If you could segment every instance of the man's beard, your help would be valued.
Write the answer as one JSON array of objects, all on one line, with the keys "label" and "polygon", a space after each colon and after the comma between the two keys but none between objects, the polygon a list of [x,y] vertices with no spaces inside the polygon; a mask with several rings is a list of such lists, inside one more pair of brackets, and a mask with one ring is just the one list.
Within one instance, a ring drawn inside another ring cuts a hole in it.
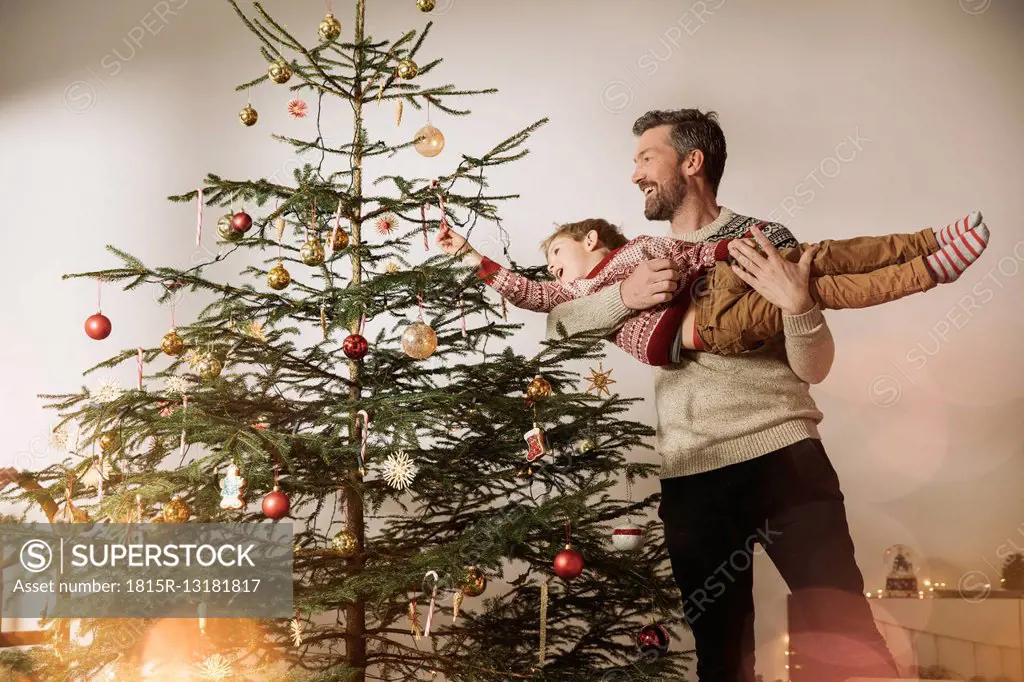
[{"label": "man's beard", "polygon": [[652,221],[671,221],[683,201],[686,192],[684,183],[681,178],[676,178],[669,186],[656,186],[656,190],[645,203],[645,217]]}]

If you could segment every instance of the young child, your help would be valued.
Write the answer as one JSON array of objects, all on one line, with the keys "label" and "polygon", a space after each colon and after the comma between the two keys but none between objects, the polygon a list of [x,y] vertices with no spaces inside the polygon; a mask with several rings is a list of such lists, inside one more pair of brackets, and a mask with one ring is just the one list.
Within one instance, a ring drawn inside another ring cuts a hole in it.
[{"label": "young child", "polygon": [[[667,237],[641,236],[629,241],[617,227],[599,218],[561,225],[542,245],[550,271],[558,282],[537,282],[519,275],[476,253],[463,236],[444,226],[436,238],[445,253],[459,254],[478,267],[479,277],[517,307],[547,313],[560,303],[593,293],[626,279],[642,260],[670,258],[682,274],[672,301],[632,315],[615,334],[614,343],[644,364],[669,365],[674,344],[691,337],[697,349],[719,354],[734,354],[753,349],[783,330],[782,311],[746,285],[729,265],[728,240],[709,243],[691,243]],[[822,308],[841,309],[874,306],[956,280],[987,246],[990,233],[979,212],[975,212],[942,228],[927,228],[915,233],[821,241],[811,260],[809,293]],[[779,250],[783,257],[796,262],[809,244]],[[690,329],[680,329],[689,305],[696,305]],[[706,270],[706,283],[697,279]]]}]

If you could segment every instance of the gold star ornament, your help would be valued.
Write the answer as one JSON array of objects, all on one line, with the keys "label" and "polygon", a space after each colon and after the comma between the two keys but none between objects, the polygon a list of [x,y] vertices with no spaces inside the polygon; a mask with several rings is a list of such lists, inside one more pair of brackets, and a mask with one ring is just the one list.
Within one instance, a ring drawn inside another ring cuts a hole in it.
[{"label": "gold star ornament", "polygon": [[617,382],[610,376],[613,370],[604,371],[603,367],[603,363],[599,363],[599,370],[590,367],[591,375],[584,378],[590,382],[590,386],[586,389],[588,393],[594,392],[596,396],[606,395],[610,396],[609,386]]}]

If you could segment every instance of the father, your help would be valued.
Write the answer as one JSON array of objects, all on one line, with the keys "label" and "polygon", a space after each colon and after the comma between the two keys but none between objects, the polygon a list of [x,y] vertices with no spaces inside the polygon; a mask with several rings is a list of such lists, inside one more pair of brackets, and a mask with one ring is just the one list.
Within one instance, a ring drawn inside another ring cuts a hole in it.
[{"label": "father", "polygon": [[[657,449],[662,456],[660,513],[675,580],[684,597],[684,615],[694,634],[700,682],[754,682],[754,612],[751,563],[754,542],[759,542],[787,582],[807,632],[793,633],[790,644],[806,677],[817,682],[836,682],[852,677],[895,677],[897,672],[863,595],[863,579],[855,561],[840,485],[816,430],[822,416],[809,394],[808,384],[823,381],[833,363],[834,343],[821,311],[808,294],[808,264],[784,260],[774,248],[798,245],[786,227],[741,216],[717,203],[716,197],[726,160],[726,141],[713,111],[685,110],[646,112],[632,128],[638,140],[632,180],[645,195],[645,215],[649,220],[670,221],[672,237],[695,243],[753,234],[765,255],[738,241],[732,242],[736,274],[784,311],[784,333],[757,350],[730,357],[679,349],[678,364],[656,369]],[[570,334],[613,331],[634,312],[666,302],[678,284],[678,275],[667,260],[645,262],[621,285],[557,306],[548,317],[548,337],[557,338],[559,324]],[[699,348],[699,340],[681,338],[675,347]]]}]

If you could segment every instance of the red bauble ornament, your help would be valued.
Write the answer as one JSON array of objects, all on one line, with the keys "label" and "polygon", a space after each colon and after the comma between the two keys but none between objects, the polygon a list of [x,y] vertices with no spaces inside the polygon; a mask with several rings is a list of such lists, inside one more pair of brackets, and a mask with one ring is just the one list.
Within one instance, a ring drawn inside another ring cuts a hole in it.
[{"label": "red bauble ornament", "polygon": [[231,224],[233,230],[240,233],[246,233],[252,226],[252,218],[245,211],[241,211],[232,215]]},{"label": "red bauble ornament", "polygon": [[275,485],[275,489],[264,497],[262,503],[262,510],[265,515],[270,518],[276,520],[280,519],[287,515],[290,509],[290,498]]},{"label": "red bauble ornament", "polygon": [[112,325],[110,320],[106,316],[99,312],[87,318],[84,326],[86,334],[91,338],[97,340],[105,339],[111,333]]},{"label": "red bauble ornament", "polygon": [[564,549],[557,554],[554,560],[553,565],[555,573],[565,580],[571,580],[579,576],[582,572],[584,568],[584,561],[582,555],[572,548],[571,544],[567,544]]},{"label": "red bauble ornament", "polygon": [[646,654],[650,652],[655,652],[662,655],[668,651],[670,644],[670,634],[666,627],[660,623],[652,623],[641,628],[636,637],[636,642],[638,650],[641,654]]},{"label": "red bauble ornament", "polygon": [[361,334],[350,334],[343,342],[343,352],[349,358],[355,360],[360,360],[368,353],[368,341]]}]

